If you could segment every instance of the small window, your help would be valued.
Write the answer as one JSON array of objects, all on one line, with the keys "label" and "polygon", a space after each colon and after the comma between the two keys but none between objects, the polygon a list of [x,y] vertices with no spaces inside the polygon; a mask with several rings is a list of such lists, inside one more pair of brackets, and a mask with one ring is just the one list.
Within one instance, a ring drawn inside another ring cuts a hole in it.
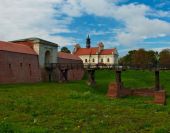
[{"label": "small window", "polygon": [[85,62],[87,62],[87,59],[85,59]]},{"label": "small window", "polygon": [[24,66],[22,65],[24,64],[20,63],[20,67]]},{"label": "small window", "polygon": [[95,59],[93,57],[93,62],[95,62]]},{"label": "small window", "polygon": [[107,58],[107,62],[110,62],[110,60],[111,59]]},{"label": "small window", "polygon": [[11,69],[11,64],[9,64],[9,69]]},{"label": "small window", "polygon": [[101,63],[103,63],[103,59],[101,59]]},{"label": "small window", "polygon": [[32,75],[31,66],[31,64],[29,64],[29,69],[30,77]]}]

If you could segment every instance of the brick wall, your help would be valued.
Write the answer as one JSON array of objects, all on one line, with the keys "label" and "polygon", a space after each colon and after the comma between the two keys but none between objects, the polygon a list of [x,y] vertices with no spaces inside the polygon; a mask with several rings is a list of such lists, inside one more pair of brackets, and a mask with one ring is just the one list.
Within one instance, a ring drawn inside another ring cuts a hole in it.
[{"label": "brick wall", "polygon": [[77,64],[75,63],[80,64],[82,63],[83,64],[82,60],[76,60],[63,58],[58,58],[58,63],[74,63]]},{"label": "brick wall", "polygon": [[41,75],[38,62],[38,55],[34,55],[18,53],[5,51],[0,51],[0,83],[27,83],[40,82],[41,80]]},{"label": "brick wall", "polygon": [[[83,66],[83,64],[81,60],[68,59],[64,58],[58,58],[58,63],[62,63],[60,64],[64,63],[64,65],[72,63],[73,63],[76,64],[71,67],[73,68],[71,69],[69,69],[67,74],[67,78],[69,81],[80,80],[83,78],[84,74],[84,69],[76,67],[79,65],[75,65],[78,64],[81,64],[81,62]],[[56,81],[60,81],[64,78],[63,77],[59,69],[57,68],[53,69],[53,70],[51,74],[51,81],[56,82]],[[45,68],[41,68],[42,81],[47,82],[49,81],[49,73]]]},{"label": "brick wall", "polygon": [[135,89],[131,89],[125,88],[122,86],[123,87],[118,87],[117,83],[113,82],[112,81],[109,85],[107,95],[108,96],[112,98],[117,98],[127,96],[147,96],[154,97],[154,99],[153,103],[165,105],[163,104],[166,104],[166,94],[165,90],[162,89],[158,91],[156,91],[152,88],[147,88]]},{"label": "brick wall", "polygon": [[[84,74],[84,69],[80,68],[77,68],[75,64],[75,68],[74,66],[72,70],[71,68],[68,72],[68,80],[81,80],[83,78]],[[58,58],[58,63],[71,63],[78,64],[82,64],[84,63],[80,60],[76,60],[63,58]],[[61,74],[58,75],[60,75],[59,80],[61,78]]]}]

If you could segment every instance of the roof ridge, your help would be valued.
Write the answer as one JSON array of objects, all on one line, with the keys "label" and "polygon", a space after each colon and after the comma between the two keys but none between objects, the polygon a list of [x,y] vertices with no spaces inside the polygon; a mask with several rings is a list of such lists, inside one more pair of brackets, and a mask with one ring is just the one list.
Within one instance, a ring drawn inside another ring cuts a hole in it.
[{"label": "roof ridge", "polygon": [[21,43],[17,43],[11,42],[0,41],[0,42],[5,43],[7,43],[13,45],[19,45],[25,47],[25,46],[28,47],[28,46]]},{"label": "roof ridge", "polygon": [[79,56],[69,53],[62,52],[58,52],[58,57],[61,58],[68,59],[77,60],[81,60]]},{"label": "roof ridge", "polygon": [[26,45],[22,44],[15,43],[11,42],[0,41],[0,50],[3,51],[7,51],[19,53],[29,54],[33,55],[37,55],[38,54],[34,51],[35,50],[30,47]]}]

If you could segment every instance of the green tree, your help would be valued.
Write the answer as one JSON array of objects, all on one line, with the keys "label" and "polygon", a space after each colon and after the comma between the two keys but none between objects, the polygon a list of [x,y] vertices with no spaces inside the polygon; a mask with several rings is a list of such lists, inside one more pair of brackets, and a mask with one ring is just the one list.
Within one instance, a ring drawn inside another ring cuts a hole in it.
[{"label": "green tree", "polygon": [[160,66],[166,68],[170,68],[170,49],[165,49],[161,51],[159,55],[160,57]]},{"label": "green tree", "polygon": [[123,57],[119,59],[119,64],[125,66],[132,66],[132,57],[136,51],[137,50],[132,50],[128,52],[128,54]]},{"label": "green tree", "polygon": [[67,53],[71,53],[71,51],[66,47],[62,47],[61,50],[61,52]]},{"label": "green tree", "polygon": [[155,52],[151,50],[149,51],[144,50],[146,49],[139,49],[137,50],[132,50],[128,52],[128,54],[121,58],[120,57],[119,63],[120,65],[124,65],[133,67],[138,68],[144,68],[153,67],[155,63]]},{"label": "green tree", "polygon": [[148,50],[150,51],[147,51],[147,56],[148,64],[150,67],[154,67],[156,64],[156,60],[157,60],[155,55],[156,53],[156,52],[152,50]]}]

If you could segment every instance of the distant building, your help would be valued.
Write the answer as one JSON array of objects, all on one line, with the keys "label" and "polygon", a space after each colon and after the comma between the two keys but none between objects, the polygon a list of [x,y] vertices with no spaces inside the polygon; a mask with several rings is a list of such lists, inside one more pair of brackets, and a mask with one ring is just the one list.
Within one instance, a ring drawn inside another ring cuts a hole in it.
[{"label": "distant building", "polygon": [[91,47],[91,40],[89,36],[88,36],[86,40],[86,48],[81,48],[79,44],[76,44],[74,49],[73,54],[79,56],[82,60],[85,65],[88,64],[102,64],[111,65],[118,64],[118,53],[116,48],[106,49],[104,49],[104,44],[102,42],[98,43],[98,46],[96,47]]}]

